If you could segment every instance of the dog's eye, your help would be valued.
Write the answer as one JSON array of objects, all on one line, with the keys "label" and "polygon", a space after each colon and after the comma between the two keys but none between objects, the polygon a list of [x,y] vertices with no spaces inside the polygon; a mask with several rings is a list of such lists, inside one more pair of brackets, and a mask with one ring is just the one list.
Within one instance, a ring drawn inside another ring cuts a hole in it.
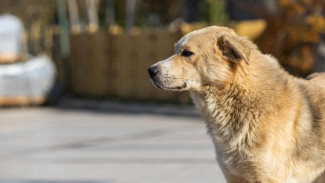
[{"label": "dog's eye", "polygon": [[187,50],[183,50],[181,53],[181,56],[189,57],[195,53],[192,52]]}]

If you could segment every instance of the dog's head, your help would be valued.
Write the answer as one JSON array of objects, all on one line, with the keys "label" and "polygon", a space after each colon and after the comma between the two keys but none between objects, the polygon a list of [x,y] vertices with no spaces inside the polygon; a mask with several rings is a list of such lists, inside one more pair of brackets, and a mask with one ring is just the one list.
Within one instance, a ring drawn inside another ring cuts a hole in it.
[{"label": "dog's head", "polygon": [[240,63],[249,64],[249,55],[251,50],[254,49],[254,45],[245,39],[237,36],[233,30],[225,27],[212,26],[200,30],[194,31],[186,35],[175,44],[175,51],[174,55],[151,66],[148,70],[151,79],[154,85],[162,89],[179,91],[184,90],[193,90],[199,91],[203,86],[212,85],[221,86],[230,81],[236,72],[236,69]]}]

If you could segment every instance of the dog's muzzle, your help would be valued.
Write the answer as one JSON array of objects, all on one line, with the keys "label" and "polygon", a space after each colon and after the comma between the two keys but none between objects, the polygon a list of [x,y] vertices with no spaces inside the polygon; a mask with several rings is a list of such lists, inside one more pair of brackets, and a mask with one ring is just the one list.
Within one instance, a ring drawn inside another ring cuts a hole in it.
[{"label": "dog's muzzle", "polygon": [[187,84],[185,82],[176,86],[170,86],[170,83],[174,83],[173,82],[165,78],[163,78],[161,74],[158,66],[153,65],[148,69],[148,73],[150,77],[153,84],[157,87],[161,89],[168,90],[181,90],[187,87]]}]

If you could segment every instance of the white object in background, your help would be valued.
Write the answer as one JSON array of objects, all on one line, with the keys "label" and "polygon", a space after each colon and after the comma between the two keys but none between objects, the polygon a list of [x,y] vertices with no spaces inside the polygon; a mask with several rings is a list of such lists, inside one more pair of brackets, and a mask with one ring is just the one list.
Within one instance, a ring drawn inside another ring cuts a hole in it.
[{"label": "white object in background", "polygon": [[24,38],[24,27],[21,21],[16,17],[12,15],[8,14],[4,15],[1,15],[0,18],[0,61],[5,62],[14,62],[22,55],[26,55],[27,51],[27,47],[26,42]]},{"label": "white object in background", "polygon": [[52,88],[54,84],[56,71],[53,63],[48,57],[44,56],[39,56],[37,57],[32,57],[24,62],[20,62],[11,64],[0,65],[0,97],[3,98],[23,97],[32,98],[45,98]]}]

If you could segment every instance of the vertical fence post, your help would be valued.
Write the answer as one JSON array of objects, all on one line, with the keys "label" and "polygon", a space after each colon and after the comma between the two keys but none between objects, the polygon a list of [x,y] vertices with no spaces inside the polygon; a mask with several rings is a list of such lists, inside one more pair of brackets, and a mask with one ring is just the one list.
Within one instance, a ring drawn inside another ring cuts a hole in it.
[{"label": "vertical fence post", "polygon": [[111,26],[111,25],[115,24],[115,15],[114,0],[106,0],[105,3],[106,1],[105,6],[106,4],[105,17],[105,22],[107,27]]},{"label": "vertical fence post", "polygon": [[136,8],[137,0],[126,0],[126,30],[130,30],[134,25],[135,16],[135,12]]},{"label": "vertical fence post", "polygon": [[68,90],[70,90],[70,80],[69,67],[68,60],[70,52],[69,35],[69,28],[68,21],[66,15],[66,5],[64,0],[57,0],[57,7],[60,31],[60,50],[62,63],[65,74],[64,79],[64,88]]}]

